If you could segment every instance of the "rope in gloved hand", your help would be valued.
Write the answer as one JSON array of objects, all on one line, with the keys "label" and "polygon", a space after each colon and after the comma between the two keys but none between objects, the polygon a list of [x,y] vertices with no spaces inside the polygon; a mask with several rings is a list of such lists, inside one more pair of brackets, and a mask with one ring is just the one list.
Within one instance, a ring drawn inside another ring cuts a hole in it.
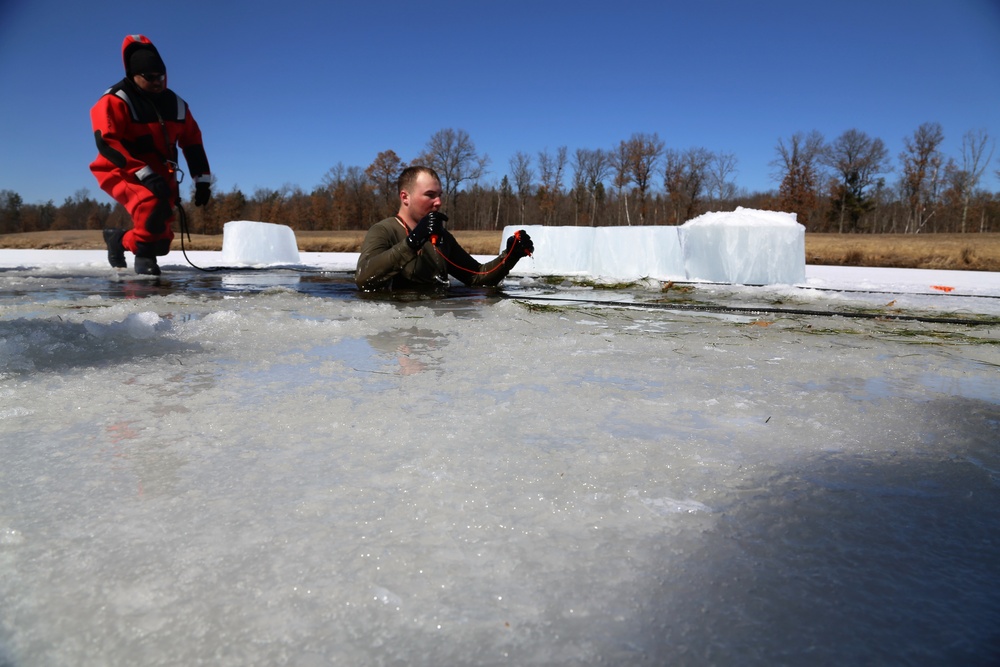
[{"label": "rope in gloved hand", "polygon": [[[444,228],[444,224],[448,219],[447,215],[438,211],[433,211],[420,220],[407,236],[406,242],[414,251],[419,250],[425,243],[429,242],[439,256],[448,264],[470,275],[479,276],[489,275],[507,264],[507,260],[516,252],[521,253],[516,259],[526,256],[532,256],[534,248],[531,240],[527,233],[522,230],[517,231],[507,240],[507,246],[502,259],[495,267],[486,271],[473,271],[452,261],[440,248],[441,242],[441,232]],[[407,226],[397,217],[404,230]]]},{"label": "rope in gloved hand", "polygon": [[[435,251],[444,261],[452,266],[472,275],[488,275],[503,267],[514,252],[518,245],[522,243],[522,231],[518,230],[513,236],[509,237],[507,247],[502,261],[490,270],[486,271],[470,271],[452,261],[440,250],[439,243],[440,239],[436,234],[430,238],[430,242]],[[532,256],[532,252],[522,246],[520,251],[524,253],[522,256]],[[529,238],[524,242],[530,242]],[[523,237],[527,237],[526,232]]]}]

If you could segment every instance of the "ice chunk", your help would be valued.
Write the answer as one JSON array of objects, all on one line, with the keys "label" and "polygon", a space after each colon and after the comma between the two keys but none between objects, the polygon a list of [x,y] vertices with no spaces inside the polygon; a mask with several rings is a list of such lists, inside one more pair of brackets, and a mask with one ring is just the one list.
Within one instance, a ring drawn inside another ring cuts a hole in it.
[{"label": "ice chunk", "polygon": [[666,279],[685,279],[685,272],[683,250],[677,227],[634,226],[630,227],[601,227],[594,229],[593,253],[590,271],[595,277],[607,279],[632,280],[643,278]]},{"label": "ice chunk", "polygon": [[501,238],[500,253],[505,252],[507,239],[518,230],[527,231],[536,250],[531,259],[522,259],[517,266],[520,273],[529,273],[543,275],[558,275],[577,276],[590,275],[594,241],[594,229],[587,227],[556,227],[537,225],[505,226]]},{"label": "ice chunk", "polygon": [[805,257],[804,226],[796,222],[796,214],[739,208],[732,212],[720,212],[706,213],[683,224],[681,228],[684,246],[685,266],[688,279],[743,284],[796,284],[805,281]]},{"label": "ice chunk", "polygon": [[[536,250],[532,260],[519,262],[512,274],[587,276],[600,279],[627,280],[650,278],[661,280],[681,279],[744,284],[797,284],[805,281],[804,226],[796,222],[795,214],[740,208],[735,211],[705,214],[680,226],[584,227],[551,227],[534,225],[523,227],[533,239]],[[520,227],[508,226],[504,228],[501,252],[505,249],[506,239]]]},{"label": "ice chunk", "polygon": [[84,321],[83,326],[87,333],[97,337],[111,337],[126,336],[137,339],[148,339],[170,328],[170,321],[161,318],[156,312],[130,313],[123,321],[109,324],[104,324],[91,321]]},{"label": "ice chunk", "polygon": [[633,227],[558,227],[532,225],[504,227],[500,252],[506,249],[506,239],[519,229],[524,229],[531,237],[536,251],[530,261],[521,261],[514,272],[523,274],[581,276],[619,280],[632,280],[647,277],[659,279],[681,279],[685,278],[682,245],[676,227],[637,226]]},{"label": "ice chunk", "polygon": [[268,265],[299,264],[300,260],[297,244],[293,230],[289,226],[255,221],[231,221],[224,224],[222,255],[222,263],[229,265]]}]

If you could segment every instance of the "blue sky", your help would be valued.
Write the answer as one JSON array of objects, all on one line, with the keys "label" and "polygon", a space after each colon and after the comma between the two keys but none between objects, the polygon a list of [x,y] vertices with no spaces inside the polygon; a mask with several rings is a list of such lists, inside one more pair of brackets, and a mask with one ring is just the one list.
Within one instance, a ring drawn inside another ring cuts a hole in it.
[{"label": "blue sky", "polygon": [[[854,127],[884,141],[895,161],[906,138],[923,122],[941,122],[945,133],[944,153],[959,158],[962,134],[981,128],[1000,141],[1000,0],[842,0],[837,2],[766,0],[633,1],[379,2],[197,2],[145,3],[0,0],[0,189],[16,190],[26,202],[62,201],[82,188],[105,200],[87,166],[96,154],[88,111],[103,91],[123,76],[119,47],[126,33],[145,33],[158,47],[167,65],[170,86],[187,100],[201,126],[212,170],[222,191],[298,186],[309,192],[337,162],[366,168],[380,151],[392,149],[405,161],[416,157],[436,130],[463,128],[492,163],[486,181],[500,181],[514,153],[613,147],[636,132],[657,133],[669,148],[701,147],[737,155],[737,186],[753,191],[775,188],[773,161],[778,139],[817,129],[829,140]],[[981,185],[999,191],[1000,146]]]}]

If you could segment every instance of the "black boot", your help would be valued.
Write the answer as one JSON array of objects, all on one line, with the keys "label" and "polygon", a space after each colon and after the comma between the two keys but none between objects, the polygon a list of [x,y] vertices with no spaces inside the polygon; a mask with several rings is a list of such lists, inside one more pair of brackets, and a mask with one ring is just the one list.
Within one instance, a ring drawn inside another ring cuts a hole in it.
[{"label": "black boot", "polygon": [[136,274],[155,275],[161,275],[161,270],[157,263],[156,257],[136,256],[134,269]]},{"label": "black boot", "polygon": [[108,260],[111,266],[115,268],[125,268],[127,267],[122,240],[126,230],[116,229],[103,229],[103,235],[108,251]]}]

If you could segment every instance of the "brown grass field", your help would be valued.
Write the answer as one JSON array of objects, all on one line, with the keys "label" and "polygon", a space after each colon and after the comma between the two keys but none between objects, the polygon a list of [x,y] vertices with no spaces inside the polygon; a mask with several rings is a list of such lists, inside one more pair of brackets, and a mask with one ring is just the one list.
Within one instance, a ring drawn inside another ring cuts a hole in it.
[{"label": "brown grass field", "polygon": [[[847,235],[806,233],[806,264],[986,271],[1000,272],[1000,233],[973,234],[879,235]],[[0,235],[0,248],[39,249],[101,249],[105,247],[100,231],[86,230],[68,230]],[[357,252],[365,233],[360,231],[296,232],[299,249],[304,252]],[[500,245],[501,231],[452,231],[458,240],[469,253],[484,255],[497,253]],[[222,236],[192,235],[190,244],[185,239],[185,248],[193,250],[222,250]],[[181,241],[177,237],[173,247],[178,250]]]}]

